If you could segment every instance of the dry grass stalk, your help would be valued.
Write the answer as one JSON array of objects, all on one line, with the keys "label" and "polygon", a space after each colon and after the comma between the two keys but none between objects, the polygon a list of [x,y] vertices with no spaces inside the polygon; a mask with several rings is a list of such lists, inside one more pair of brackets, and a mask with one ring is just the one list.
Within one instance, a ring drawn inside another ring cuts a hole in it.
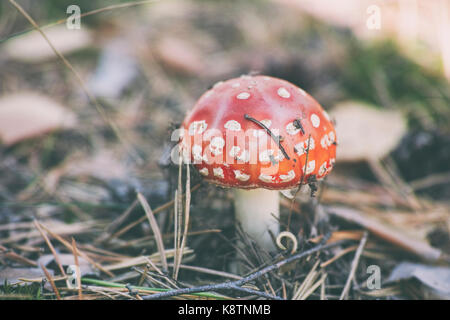
[{"label": "dry grass stalk", "polygon": [[74,238],[72,238],[72,250],[74,258],[74,260],[76,268],[76,276],[77,288],[78,292],[79,300],[83,300],[83,297],[81,283],[81,271],[78,258],[78,253],[76,243]]},{"label": "dry grass stalk", "polygon": [[[186,164],[186,191],[184,217],[184,227],[182,239],[180,247],[177,258],[176,259],[176,263],[174,263],[174,279],[177,279],[182,259],[182,253],[186,244],[188,233],[189,220],[190,206],[191,195],[190,190],[190,169],[189,164]],[[181,220],[180,223],[181,225]]]},{"label": "dry grass stalk", "polygon": [[178,266],[181,262],[178,261],[179,257],[179,252],[181,245],[181,227],[183,207],[182,204],[182,199],[181,195],[183,194],[182,177],[182,173],[183,161],[182,150],[180,146],[179,151],[179,159],[180,159],[178,175],[178,188],[175,193],[174,214],[174,244],[175,252],[173,274],[173,278],[177,280],[178,270]]},{"label": "dry grass stalk", "polygon": [[317,260],[304,280],[300,286],[295,292],[292,298],[292,300],[298,300],[306,291],[310,286],[310,285],[316,278],[318,274],[316,270],[320,263],[320,260]]},{"label": "dry grass stalk", "polygon": [[160,253],[161,260],[164,273],[165,272],[167,272],[167,259],[165,255],[165,250],[163,241],[160,229],[153,213],[150,206],[143,195],[142,194],[138,192],[137,197],[142,206],[143,207],[150,225],[155,236],[156,241],[159,253]]},{"label": "dry grass stalk", "polygon": [[45,233],[42,229],[41,226],[37,220],[34,220],[34,223],[36,227],[39,231],[47,244],[47,245],[52,253],[60,271],[63,276],[65,277],[67,276],[63,268],[58,255],[55,250],[49,239]]},{"label": "dry grass stalk", "polygon": [[[113,278],[114,274],[104,268],[104,267],[97,263],[81,250],[77,250],[78,254],[89,262],[93,265],[98,269],[110,276]],[[70,251],[72,251],[72,245],[67,241],[57,234],[53,233],[50,229],[41,224],[39,225],[44,229],[53,237],[61,243]]]},{"label": "dry grass stalk", "polygon": [[368,232],[366,231],[361,241],[355,254],[355,256],[352,262],[351,269],[350,273],[348,277],[345,285],[340,297],[340,300],[343,300],[347,298],[350,287],[351,282],[354,277],[359,261],[361,255],[368,238]]},{"label": "dry grass stalk", "polygon": [[[119,237],[130,230],[134,227],[147,220],[147,216],[144,216],[126,226],[115,233],[109,238],[112,239],[117,238]],[[153,214],[155,215],[169,208],[174,205],[175,201],[178,198],[175,195],[175,199],[173,199],[153,210]],[[197,190],[201,185],[200,183],[191,188],[191,193]],[[185,196],[184,194],[183,197]]]},{"label": "dry grass stalk", "polygon": [[299,300],[305,300],[320,286],[325,282],[327,275],[327,273],[323,273],[320,279],[309,288],[300,298],[299,296]]},{"label": "dry grass stalk", "polygon": [[57,299],[57,300],[61,300],[61,297],[57,288],[55,284],[53,279],[48,271],[42,263],[40,266],[43,271],[53,290]]},{"label": "dry grass stalk", "polygon": [[[132,258],[125,259],[121,262],[112,265],[104,266],[104,269],[110,271],[128,268],[135,266],[140,266],[148,263],[148,259],[150,259],[154,262],[156,261],[160,261],[161,256],[159,252],[158,252],[148,256],[140,256]],[[175,249],[166,249],[164,255],[168,258],[174,257],[175,253]],[[191,254],[194,251],[188,248],[184,248],[183,255]]]}]

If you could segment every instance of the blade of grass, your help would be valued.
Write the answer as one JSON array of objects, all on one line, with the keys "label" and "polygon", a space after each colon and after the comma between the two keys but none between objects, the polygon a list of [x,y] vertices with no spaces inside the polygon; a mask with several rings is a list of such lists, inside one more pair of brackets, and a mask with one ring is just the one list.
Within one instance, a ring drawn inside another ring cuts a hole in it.
[{"label": "blade of grass", "polygon": [[347,298],[350,287],[351,282],[354,277],[359,261],[361,255],[368,238],[368,232],[366,231],[363,236],[363,237],[355,254],[355,256],[352,262],[351,269],[350,273],[347,279],[346,283],[342,292],[339,300],[343,300]]}]

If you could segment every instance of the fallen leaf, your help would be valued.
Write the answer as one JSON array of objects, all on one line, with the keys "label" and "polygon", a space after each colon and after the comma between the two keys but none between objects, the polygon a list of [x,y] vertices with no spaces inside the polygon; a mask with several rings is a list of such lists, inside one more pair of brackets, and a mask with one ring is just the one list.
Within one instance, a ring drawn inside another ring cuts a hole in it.
[{"label": "fallen leaf", "polygon": [[391,225],[373,216],[361,211],[347,207],[339,206],[323,206],[327,213],[331,215],[359,225],[366,229],[376,236],[401,248],[416,255],[424,260],[433,262],[444,261],[449,261],[449,257],[439,249],[431,246],[428,242],[423,239],[419,238],[414,234],[408,230]]},{"label": "fallen leaf", "polygon": [[65,173],[69,176],[90,176],[95,177],[101,180],[120,179],[125,179],[129,174],[129,173],[125,165],[113,151],[107,150],[102,150],[91,157],[84,159],[79,159],[68,164],[65,169]]},{"label": "fallen leaf", "polygon": [[165,37],[157,43],[155,48],[155,52],[160,61],[170,68],[181,73],[192,74],[194,75],[203,73],[205,69],[205,59],[198,49],[190,43],[181,39],[173,37]]},{"label": "fallen leaf", "polygon": [[432,266],[421,264],[407,262],[403,262],[395,267],[388,280],[390,282],[410,279],[414,278],[420,281],[430,292],[434,298],[449,300],[450,298],[450,268],[446,267]]},{"label": "fallen leaf", "polygon": [[400,112],[388,110],[381,110],[366,104],[354,101],[348,101],[337,105],[330,113],[331,117],[336,120],[336,132],[338,145],[337,152],[337,161],[351,161],[376,160],[381,159],[388,154],[396,147],[407,130],[405,119]]},{"label": "fallen leaf", "polygon": [[[33,31],[24,35],[7,41],[4,47],[6,54],[12,59],[24,62],[33,63],[40,62],[54,58],[57,58],[57,56],[42,35],[37,31]],[[65,54],[87,47],[92,44],[92,38],[90,33],[84,25],[83,28],[71,30],[64,25],[60,25],[44,30],[43,31],[53,45],[60,53]]]},{"label": "fallen leaf", "polygon": [[74,114],[55,101],[41,94],[30,92],[21,92],[0,97],[0,139],[5,145],[10,145],[25,139],[34,137],[43,133],[62,128],[68,128],[73,127],[76,122],[76,118]]}]

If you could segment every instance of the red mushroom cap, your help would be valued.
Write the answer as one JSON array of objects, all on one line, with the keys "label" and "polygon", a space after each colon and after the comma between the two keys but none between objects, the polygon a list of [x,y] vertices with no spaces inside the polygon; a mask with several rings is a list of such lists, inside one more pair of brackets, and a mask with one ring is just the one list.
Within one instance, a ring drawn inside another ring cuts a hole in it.
[{"label": "red mushroom cap", "polygon": [[181,139],[181,146],[184,161],[190,161],[206,179],[222,186],[244,188],[288,189],[297,186],[302,182],[307,183],[312,175],[319,180],[329,173],[335,161],[336,147],[336,133],[328,115],[314,98],[298,87],[286,81],[276,78],[264,76],[244,76],[217,83],[214,87],[201,96],[193,109],[186,117],[183,123],[184,134]]}]

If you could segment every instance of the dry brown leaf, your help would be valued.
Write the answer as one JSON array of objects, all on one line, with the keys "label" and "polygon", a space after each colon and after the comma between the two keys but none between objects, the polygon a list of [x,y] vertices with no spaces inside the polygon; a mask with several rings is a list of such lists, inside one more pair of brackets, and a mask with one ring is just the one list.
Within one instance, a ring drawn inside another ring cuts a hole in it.
[{"label": "dry brown leaf", "polygon": [[[46,41],[38,31],[32,31],[23,36],[10,40],[5,44],[4,49],[7,55],[12,59],[24,62],[35,63],[51,59],[57,57],[52,49]],[[65,54],[87,47],[92,44],[92,39],[91,35],[86,27],[72,30],[67,28],[65,24],[47,29],[43,30],[50,41],[60,53]]]},{"label": "dry brown leaf", "polygon": [[81,159],[83,160],[78,159],[68,164],[65,171],[68,176],[90,176],[95,177],[101,180],[107,180],[115,178],[120,179],[126,178],[129,172],[123,162],[121,162],[117,154],[110,150],[103,150],[89,158]]},{"label": "dry brown leaf", "polygon": [[388,224],[380,219],[361,211],[346,207],[340,206],[330,206],[325,208],[329,214],[356,224],[361,226],[380,238],[416,255],[424,260],[435,262],[440,261],[448,261],[449,257],[439,249],[433,247],[425,240],[420,238],[409,230]]},{"label": "dry brown leaf", "polygon": [[204,57],[197,48],[187,41],[173,37],[165,37],[157,43],[155,50],[156,55],[165,65],[174,70],[182,73],[193,74],[201,74],[205,68]]},{"label": "dry brown leaf", "polygon": [[336,120],[336,131],[338,144],[337,153],[337,161],[351,161],[374,160],[381,159],[397,146],[407,129],[405,120],[401,113],[389,110],[380,110],[363,103],[355,101],[349,101],[338,104],[329,114]]},{"label": "dry brown leaf", "polygon": [[0,97],[0,139],[5,145],[10,145],[25,139],[34,137],[43,133],[62,128],[69,128],[74,126],[76,122],[76,118],[74,114],[55,101],[41,94],[32,92],[21,92]]},{"label": "dry brown leaf", "polygon": [[415,263],[404,262],[396,266],[389,277],[388,282],[394,282],[414,278],[420,281],[423,286],[419,289],[429,291],[424,293],[429,299],[437,299],[450,300],[450,268],[442,266],[433,266]]}]

